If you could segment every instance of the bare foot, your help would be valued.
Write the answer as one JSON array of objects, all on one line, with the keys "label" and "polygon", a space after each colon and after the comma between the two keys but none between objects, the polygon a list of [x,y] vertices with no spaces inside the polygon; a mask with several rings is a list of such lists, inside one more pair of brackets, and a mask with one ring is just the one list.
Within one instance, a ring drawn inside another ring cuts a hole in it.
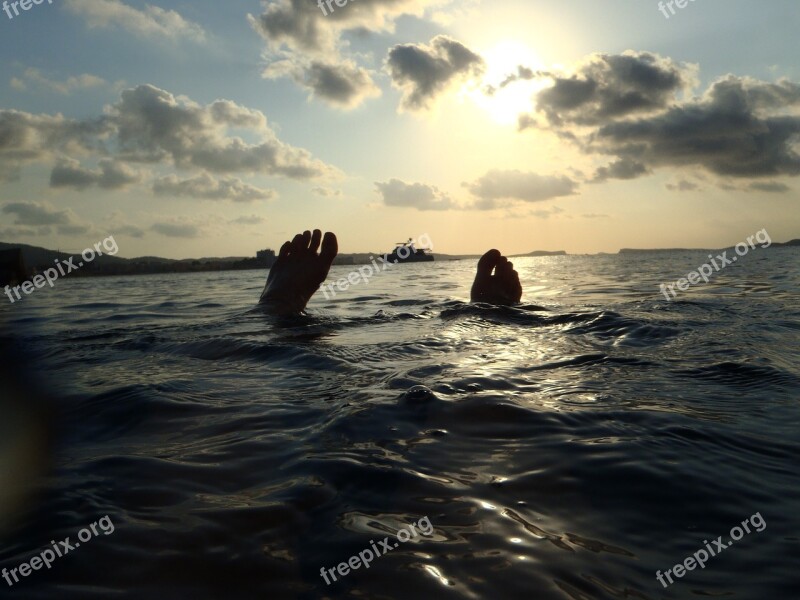
[{"label": "bare foot", "polygon": [[513,268],[513,264],[496,249],[492,249],[484,254],[478,262],[477,273],[471,291],[471,301],[502,305],[511,305],[521,302],[522,290],[518,274]]},{"label": "bare foot", "polygon": [[[323,240],[321,230],[314,230],[313,234],[309,231],[296,235],[292,241],[284,243],[275,262],[269,272],[264,290],[259,302],[273,314],[297,314],[302,312],[310,299],[327,276],[332,263],[338,252],[338,244],[335,234],[326,232]],[[322,244],[321,252],[317,254],[321,240]]]}]

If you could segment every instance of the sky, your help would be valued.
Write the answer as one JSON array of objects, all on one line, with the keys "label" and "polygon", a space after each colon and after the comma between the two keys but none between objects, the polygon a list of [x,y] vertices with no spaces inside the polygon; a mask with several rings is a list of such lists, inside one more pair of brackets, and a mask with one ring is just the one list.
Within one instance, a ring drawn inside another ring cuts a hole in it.
[{"label": "sky", "polygon": [[494,246],[509,254],[563,249],[570,253],[615,252],[624,247],[719,247],[732,245],[765,228],[774,242],[800,237],[797,195],[800,166],[800,16],[796,1],[691,0],[687,2],[552,0],[339,0],[342,6],[312,0],[220,1],[46,0],[32,5],[9,2],[0,16],[0,240],[75,252],[113,234],[123,256],[203,257],[251,256],[261,248],[275,248],[301,230],[317,228],[337,233],[341,252],[387,252],[399,241],[427,234],[437,252],[474,255]]}]

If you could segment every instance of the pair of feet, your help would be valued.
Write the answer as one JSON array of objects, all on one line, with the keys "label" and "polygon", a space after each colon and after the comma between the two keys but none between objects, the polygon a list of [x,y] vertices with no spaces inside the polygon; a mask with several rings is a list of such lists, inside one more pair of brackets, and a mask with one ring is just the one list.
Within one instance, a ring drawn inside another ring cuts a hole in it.
[{"label": "pair of feet", "polygon": [[[284,243],[275,262],[269,272],[265,288],[259,301],[262,305],[275,314],[297,314],[303,311],[308,302],[326,278],[333,261],[339,251],[336,235],[328,231],[323,237],[320,229],[297,234],[293,240]],[[478,260],[477,272],[471,291],[471,301],[502,305],[511,305],[520,302],[522,291],[519,277],[511,262],[497,250],[491,249]]]}]

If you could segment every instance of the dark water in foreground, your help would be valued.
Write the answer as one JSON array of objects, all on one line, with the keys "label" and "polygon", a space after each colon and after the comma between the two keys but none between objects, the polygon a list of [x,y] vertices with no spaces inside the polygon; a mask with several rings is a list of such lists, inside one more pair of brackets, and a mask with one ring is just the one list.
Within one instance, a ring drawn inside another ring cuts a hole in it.
[{"label": "dark water in foreground", "polygon": [[[35,414],[17,405],[5,382],[0,417],[0,475],[7,491],[29,482],[37,491],[21,515],[0,503],[0,513],[12,526],[0,532],[0,567],[12,569],[47,547],[108,514],[115,527],[10,587],[0,578],[0,598],[178,598],[535,598],[550,599],[682,598],[799,599],[800,475],[799,250],[761,248],[669,304],[656,288],[705,263],[705,253],[527,259],[515,262],[526,286],[524,299],[548,310],[476,307],[465,304],[475,265],[470,262],[403,265],[330,300],[312,299],[308,318],[275,322],[252,309],[264,282],[258,272],[66,280],[0,312],[15,333],[13,349],[35,359],[35,381],[57,394],[52,436],[38,438]],[[434,528],[328,586],[319,574],[426,516]],[[766,523],[665,590],[654,575],[673,567],[758,512]],[[49,438],[52,468],[43,482],[35,484],[37,450]]]}]

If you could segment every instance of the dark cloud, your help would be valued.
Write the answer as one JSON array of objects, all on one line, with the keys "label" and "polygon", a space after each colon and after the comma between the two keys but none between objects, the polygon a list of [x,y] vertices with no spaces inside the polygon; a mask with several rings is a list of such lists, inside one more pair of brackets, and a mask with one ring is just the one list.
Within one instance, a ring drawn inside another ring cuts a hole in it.
[{"label": "dark cloud", "polygon": [[749,190],[771,193],[786,193],[791,191],[790,187],[782,183],[773,181],[767,182],[752,182],[749,186]]},{"label": "dark cloud", "polygon": [[318,98],[338,108],[351,109],[361,105],[367,98],[379,96],[381,92],[368,71],[347,60],[336,62],[313,61],[309,62],[288,59],[270,65],[263,73],[266,78],[290,77],[297,83],[311,92],[311,98]]},{"label": "dark cloud", "polygon": [[591,181],[596,183],[606,181],[610,179],[618,179],[627,180],[634,179],[651,171],[643,164],[634,160],[628,159],[620,159],[604,167],[599,167]]},{"label": "dark cloud", "polygon": [[61,159],[51,172],[50,181],[50,187],[59,188],[69,187],[80,190],[96,185],[104,189],[115,190],[122,189],[141,180],[141,174],[123,163],[108,159],[104,159],[99,162],[99,169],[89,169],[82,167],[79,161],[72,159]]},{"label": "dark cloud", "polygon": [[366,70],[347,63],[339,64],[328,64],[320,62],[313,62],[305,73],[304,84],[313,91],[314,96],[319,97],[333,104],[345,107],[354,107],[362,103],[365,98],[379,95],[379,90]]},{"label": "dark cloud", "polygon": [[249,15],[250,22],[254,29],[274,48],[285,46],[295,50],[310,52],[332,51],[335,46],[336,37],[335,32],[328,28],[320,9],[313,3],[306,0],[281,0],[277,2],[270,2],[263,13],[257,17]]},{"label": "dark cloud", "polygon": [[527,81],[532,80],[538,77],[546,76],[546,74],[536,72],[529,68],[521,65],[519,65],[516,72],[508,75],[505,79],[496,86],[488,85],[484,90],[487,95],[491,96],[495,94],[497,90],[502,89],[517,81]]},{"label": "dark cloud", "polygon": [[[593,55],[570,76],[550,76],[554,83],[536,96],[537,107],[534,113],[519,115],[519,130],[543,126],[535,114],[542,114],[548,127],[563,139],[575,143],[589,154],[614,156],[614,162],[598,170],[593,181],[602,181],[612,178],[630,179],[647,174],[660,167],[701,169],[725,178],[759,178],[800,175],[800,157],[797,150],[800,139],[800,85],[784,80],[771,83],[730,75],[715,81],[702,96],[686,99],[682,95],[695,84],[696,68],[650,53],[628,51],[620,55]],[[784,191],[768,184],[761,191]],[[688,186],[679,184],[668,189],[685,191]]]},{"label": "dark cloud", "polygon": [[633,115],[654,112],[668,107],[674,100],[676,93],[689,88],[695,82],[695,68],[650,53],[628,51],[620,55],[596,54],[591,57],[570,77],[551,75],[553,85],[538,93],[536,100],[537,110],[544,113],[551,125],[559,126],[564,124],[595,125]]},{"label": "dark cloud", "polygon": [[57,228],[58,233],[62,235],[72,235],[70,236],[84,235],[88,234],[92,229],[89,225],[79,224],[73,224],[69,225],[59,225]]},{"label": "dark cloud", "polygon": [[196,198],[218,200],[229,200],[235,202],[252,202],[260,200],[266,200],[274,198],[277,194],[272,190],[259,188],[245,183],[237,178],[228,178],[216,179],[207,173],[203,173],[195,178],[182,180],[173,175],[157,179],[153,184],[153,192],[160,196],[187,196]]},{"label": "dark cloud", "polygon": [[420,183],[409,184],[397,179],[393,179],[384,183],[376,182],[377,190],[382,194],[384,205],[398,207],[412,207],[421,210],[445,210],[458,207],[455,203],[445,194],[433,186]]},{"label": "dark cloud", "polygon": [[15,110],[0,110],[0,181],[11,181],[19,178],[21,166],[49,160],[57,153],[76,155],[104,151],[103,139],[109,134],[111,127],[103,118],[89,119],[83,121],[68,119],[60,115],[37,115]]},{"label": "dark cloud", "polygon": [[337,51],[342,33],[356,30],[374,32],[392,30],[396,18],[404,14],[421,16],[426,7],[441,4],[441,0],[355,0],[344,7],[333,6],[333,10],[324,15],[315,1],[307,0],[276,0],[267,4],[263,13],[257,17],[248,15],[251,25],[269,44],[273,50],[288,49],[294,52],[328,56]]},{"label": "dark cloud", "polygon": [[652,116],[634,120],[610,123],[601,127],[590,137],[588,148],[593,151],[641,161],[651,167],[664,166],[700,166],[715,174],[730,177],[752,178],[800,174],[800,157],[795,150],[800,132],[800,117],[786,113],[787,109],[794,108],[800,103],[794,84],[769,84],[730,76],[713,84],[703,98],[684,103]]},{"label": "dark cloud", "polygon": [[387,68],[395,86],[403,91],[402,107],[409,110],[416,111],[429,108],[435,98],[454,82],[461,81],[479,76],[484,70],[484,60],[459,42],[448,37],[440,35],[432,39],[429,45],[423,44],[404,44],[395,46],[390,50],[387,60]]},{"label": "dark cloud", "polygon": [[75,219],[72,212],[68,210],[59,210],[49,203],[27,202],[16,202],[4,205],[2,211],[5,214],[12,215],[15,219],[15,225],[30,226],[69,225],[74,224]]},{"label": "dark cloud", "polygon": [[545,176],[530,172],[523,172],[516,170],[492,170],[473,183],[464,184],[479,200],[473,207],[482,210],[490,210],[498,207],[505,201],[537,202],[559,197],[577,194],[578,183],[565,176]]},{"label": "dark cloud", "polygon": [[271,61],[263,75],[268,78],[289,77],[299,85],[311,91],[313,96],[339,108],[350,109],[357,107],[367,99],[380,95],[380,90],[374,83],[370,72],[342,55],[348,44],[341,39],[346,32],[363,35],[373,32],[393,32],[395,20],[403,15],[422,16],[426,8],[442,4],[442,0],[356,0],[343,7],[333,6],[326,16],[313,0],[275,0],[266,4],[264,11],[258,17],[247,15],[251,25],[268,43],[267,59]]},{"label": "dark cloud", "polygon": [[70,236],[84,236],[93,231],[93,227],[80,221],[71,209],[59,209],[47,202],[13,202],[3,206],[1,212],[14,218],[15,227],[7,230],[11,232],[15,230],[20,235],[25,232],[30,235],[52,235],[53,226],[59,234]]},{"label": "dark cloud", "polygon": [[28,238],[36,236],[50,235],[51,231],[49,227],[41,228],[39,230],[27,227],[7,227],[5,228],[0,228],[0,236],[6,240],[11,240]]}]

